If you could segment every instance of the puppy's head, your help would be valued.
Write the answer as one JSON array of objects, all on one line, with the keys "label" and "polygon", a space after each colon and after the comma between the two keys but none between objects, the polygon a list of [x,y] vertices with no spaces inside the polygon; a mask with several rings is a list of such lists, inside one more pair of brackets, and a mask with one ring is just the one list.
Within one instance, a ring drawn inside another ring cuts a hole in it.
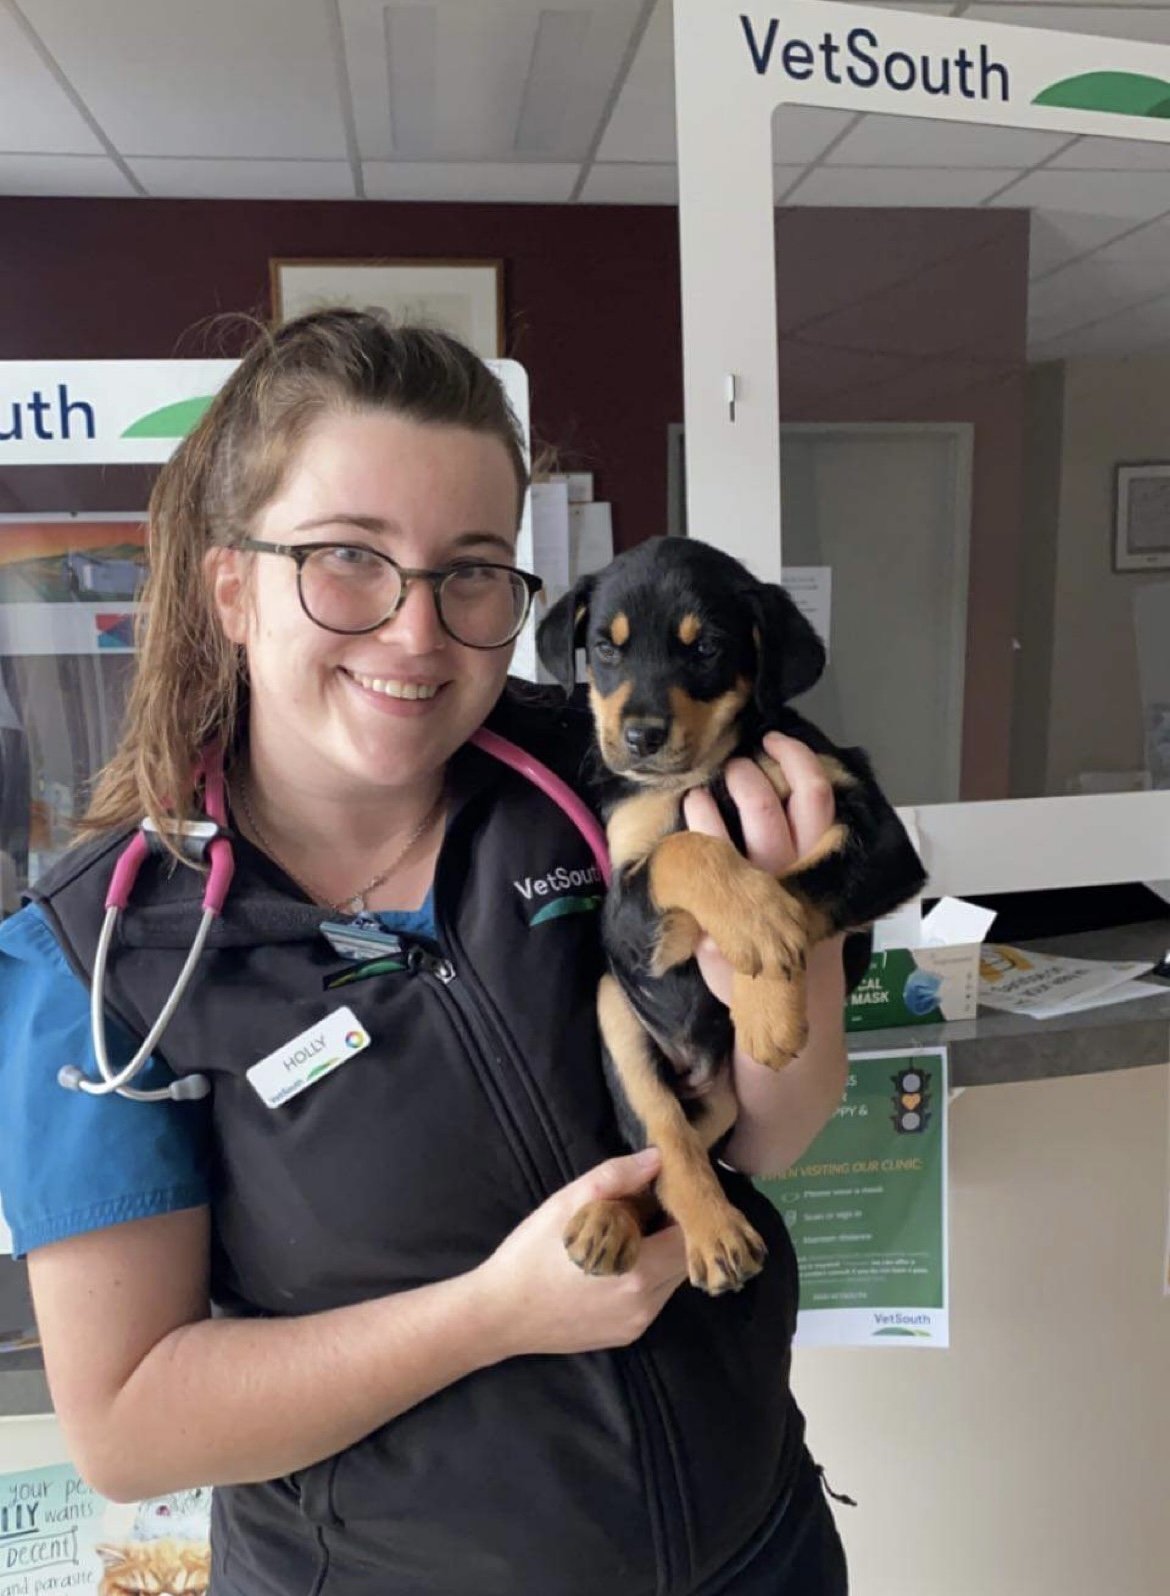
[{"label": "puppy's head", "polygon": [[618,557],[600,573],[582,578],[550,611],[538,630],[537,646],[544,665],[567,690],[575,683],[575,651],[585,651],[592,706],[602,758],[613,772],[647,783],[716,768],[736,744],[749,717],[762,727],[774,723],[784,702],[813,686],[825,666],[825,649],[782,587],[757,582],[741,564],[719,550],[690,539],[651,540]]}]

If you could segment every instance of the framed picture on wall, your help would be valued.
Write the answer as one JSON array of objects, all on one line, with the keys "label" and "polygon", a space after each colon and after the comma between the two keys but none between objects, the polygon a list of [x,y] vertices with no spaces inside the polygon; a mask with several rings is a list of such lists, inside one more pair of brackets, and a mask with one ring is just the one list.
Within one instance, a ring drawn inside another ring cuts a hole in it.
[{"label": "framed picture on wall", "polygon": [[1116,509],[1114,551],[1114,568],[1119,571],[1129,571],[1170,568],[1170,463],[1127,463],[1116,466]]},{"label": "framed picture on wall", "polygon": [[419,322],[451,332],[487,360],[503,356],[503,267],[499,260],[350,260],[276,259],[269,262],[274,319],[279,323],[316,308],[329,304],[382,309],[399,322]]}]

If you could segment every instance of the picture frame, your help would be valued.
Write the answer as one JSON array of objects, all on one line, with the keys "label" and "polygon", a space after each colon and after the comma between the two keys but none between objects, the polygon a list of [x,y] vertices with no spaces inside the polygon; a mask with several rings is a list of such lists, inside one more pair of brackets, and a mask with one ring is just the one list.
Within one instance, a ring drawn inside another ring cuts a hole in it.
[{"label": "picture frame", "polygon": [[1115,517],[1113,567],[1118,572],[1152,570],[1170,568],[1170,462],[1126,462],[1115,466]]},{"label": "picture frame", "polygon": [[270,282],[274,321],[281,323],[326,304],[380,308],[399,322],[420,322],[453,333],[484,359],[502,359],[504,348],[503,262],[491,259],[310,259],[280,258],[270,260]]}]

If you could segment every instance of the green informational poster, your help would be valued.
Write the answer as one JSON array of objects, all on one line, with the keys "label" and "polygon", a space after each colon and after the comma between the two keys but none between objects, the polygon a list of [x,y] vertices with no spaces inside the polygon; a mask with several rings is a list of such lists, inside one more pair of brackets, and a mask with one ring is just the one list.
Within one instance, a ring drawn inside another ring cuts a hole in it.
[{"label": "green informational poster", "polygon": [[947,1061],[945,1048],[902,1053],[880,1051],[851,1054],[847,1090],[832,1119],[802,1158],[782,1179],[758,1182],[785,1218],[800,1263],[801,1303],[796,1345],[863,1345],[946,1346],[948,1342],[947,1277]]}]

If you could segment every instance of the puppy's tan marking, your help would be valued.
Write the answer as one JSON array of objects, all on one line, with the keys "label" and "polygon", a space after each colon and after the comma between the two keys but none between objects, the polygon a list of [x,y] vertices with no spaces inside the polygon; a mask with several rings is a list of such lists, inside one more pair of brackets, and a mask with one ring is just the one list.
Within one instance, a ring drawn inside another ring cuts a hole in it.
[{"label": "puppy's tan marking", "polygon": [[761,1269],[766,1250],[757,1233],[728,1201],[714,1173],[703,1141],[688,1120],[679,1100],[658,1074],[646,1033],[615,979],[607,974],[600,983],[598,998],[599,1026],[630,1107],[641,1122],[648,1142],[659,1148],[663,1167],[656,1184],[658,1200],[680,1227],[686,1243],[689,1276],[693,1284],[712,1295],[738,1288]]},{"label": "puppy's tan marking", "polygon": [[689,646],[695,642],[701,633],[702,625],[700,618],[693,613],[687,613],[680,622],[678,628],[678,638],[684,645]]},{"label": "puppy's tan marking", "polygon": [[730,1009],[738,1046],[757,1062],[774,1070],[780,1069],[802,1050],[807,1040],[808,1027],[806,1015],[804,974],[801,970],[788,979],[778,980],[765,976],[751,977],[735,972]]},{"label": "puppy's tan marking", "polygon": [[591,678],[589,692],[590,704],[603,757],[611,766],[616,759],[620,762],[620,750],[622,746],[622,722],[624,707],[633,690],[633,681],[627,681],[622,683],[608,695],[602,694]]},{"label": "puppy's tan marking", "polygon": [[702,933],[698,921],[690,914],[683,910],[670,910],[660,918],[657,940],[650,962],[650,973],[657,978],[669,970],[693,957]]},{"label": "puppy's tan marking", "polygon": [[623,646],[628,642],[630,635],[630,624],[627,615],[623,612],[618,612],[612,619],[609,629],[611,638],[614,644],[618,646]]},{"label": "puppy's tan marking", "polygon": [[664,837],[649,859],[651,896],[658,911],[686,909],[713,939],[734,968],[744,974],[786,977],[803,968],[808,942],[807,913],[801,902],[778,882],[749,863],[728,840],[685,831]]},{"label": "puppy's tan marking", "polygon": [[686,751],[690,771],[705,776],[727,757],[735,743],[725,744],[724,736],[743,710],[750,694],[750,686],[740,677],[734,688],[712,700],[696,700],[678,686],[669,688],[671,723],[668,752],[680,756]]},{"label": "puppy's tan marking", "polygon": [[678,822],[680,798],[678,794],[651,789],[623,801],[613,812],[607,824],[607,838],[614,871],[642,864],[660,839],[672,831]]}]

